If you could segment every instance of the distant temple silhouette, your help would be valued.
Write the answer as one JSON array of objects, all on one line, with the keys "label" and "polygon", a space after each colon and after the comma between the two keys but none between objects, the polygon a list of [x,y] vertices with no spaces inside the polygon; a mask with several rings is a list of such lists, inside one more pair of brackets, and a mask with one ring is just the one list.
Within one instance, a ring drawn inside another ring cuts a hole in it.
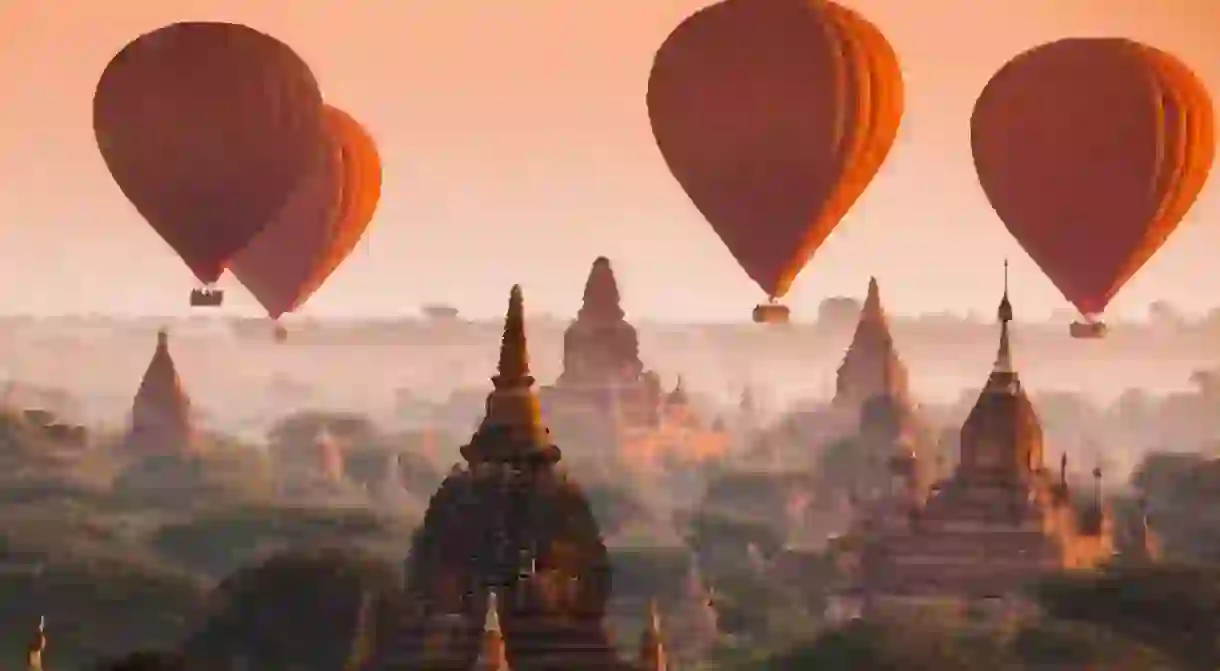
[{"label": "distant temple silhouette", "polygon": [[191,403],[184,391],[168,346],[168,333],[163,329],[158,332],[155,350],[133,401],[129,430],[125,442],[126,449],[136,454],[170,454],[184,452],[192,447],[194,436],[191,419]]},{"label": "distant temple silhouette", "polygon": [[605,256],[595,259],[585,285],[582,307],[563,335],[563,370],[553,385],[541,388],[540,396],[544,416],[559,436],[579,442],[602,459],[624,459],[635,466],[653,464],[660,459],[696,460],[724,452],[729,439],[722,427],[707,426],[694,410],[680,377],[670,392],[665,391],[658,373],[646,369],[640,357],[637,330],[626,320],[616,279],[610,262]]},{"label": "distant temple silhouette", "polygon": [[875,277],[870,278],[866,295],[852,340],[837,371],[835,396],[832,403],[838,407],[847,407],[850,413],[858,414],[866,402],[877,397],[891,397],[905,404],[909,404],[908,372],[897,352],[886,315],[882,305],[878,283]]},{"label": "distant temple silhouette", "polygon": [[834,396],[828,405],[790,415],[772,432],[779,434],[763,438],[758,447],[770,449],[777,443],[817,446],[825,446],[840,440],[852,440],[859,461],[876,463],[874,476],[867,482],[851,483],[858,496],[869,498],[883,491],[890,469],[909,470],[915,477],[916,487],[926,489],[933,477],[933,461],[930,457],[931,437],[919,418],[910,393],[907,369],[898,352],[882,303],[877,279],[870,278],[866,297],[861,307],[855,330],[836,373]]},{"label": "distant temple silhouette", "polygon": [[407,560],[407,603],[398,622],[381,638],[366,669],[380,671],[415,669],[457,670],[510,668],[515,671],[634,670],[636,666],[619,660],[603,624],[611,587],[609,558],[597,522],[582,491],[557,467],[561,454],[544,427],[530,372],[520,287],[512,288],[493,391],[487,396],[485,417],[471,439],[460,451],[465,463],[456,465],[432,498]]},{"label": "distant temple silhouette", "polygon": [[1073,505],[1067,482],[1067,460],[1064,456],[1057,475],[1047,470],[1043,462],[1043,435],[1041,425],[1013,364],[1010,337],[1013,310],[1006,288],[998,310],[999,342],[995,364],[976,403],[961,428],[960,460],[954,474],[936,486],[926,499],[913,493],[913,488],[897,488],[888,506],[873,506],[863,511],[852,533],[865,541],[858,559],[854,596],[867,608],[898,607],[946,598],[971,599],[1013,596],[1021,585],[1045,571],[1094,567],[1113,556],[1110,528],[1097,494],[1082,506]]}]

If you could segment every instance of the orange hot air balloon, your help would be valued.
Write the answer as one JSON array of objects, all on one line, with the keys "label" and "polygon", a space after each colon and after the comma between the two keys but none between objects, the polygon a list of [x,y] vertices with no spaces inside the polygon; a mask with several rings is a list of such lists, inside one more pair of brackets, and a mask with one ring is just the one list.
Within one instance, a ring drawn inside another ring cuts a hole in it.
[{"label": "orange hot air balloon", "polygon": [[[314,293],[353,250],[367,229],[379,201],[382,178],[380,158],[373,138],[355,119],[337,108],[325,106],[324,113],[328,157],[300,187],[270,225],[229,262],[230,271],[252,292],[273,320],[298,308]],[[283,339],[283,331],[277,331],[277,338]]]},{"label": "orange hot air balloon", "polygon": [[220,277],[226,261],[249,243],[278,212],[303,177],[313,170],[321,158],[322,103],[316,80],[305,62],[282,42],[250,28],[231,23],[191,22],[173,24],[144,35],[124,47],[107,65],[97,85],[93,103],[93,123],[99,149],[116,183],[144,218],[181,257],[202,284],[210,286]]},{"label": "orange hot air balloon", "polygon": [[1072,38],[1049,43],[1016,56],[992,77],[977,100],[971,120],[971,137],[974,160],[981,186],[1005,226],[1061,292],[1087,319],[1072,326],[1076,337],[1100,337],[1106,330],[1098,318],[1119,290],[1163,244],[1192,205],[1206,181],[1214,156],[1214,123],[1211,99],[1202,82],[1180,60],[1158,49],[1122,38]]},{"label": "orange hot air balloon", "polygon": [[903,81],[895,53],[879,30],[855,12],[830,2],[803,0],[725,0],[691,15],[670,34],[656,54],[648,85],[647,104],[654,137],[671,172],[749,277],[767,293],[772,303],[755,309],[755,321],[785,321],[788,309],[775,303],[873,179],[895,141],[903,110]]}]

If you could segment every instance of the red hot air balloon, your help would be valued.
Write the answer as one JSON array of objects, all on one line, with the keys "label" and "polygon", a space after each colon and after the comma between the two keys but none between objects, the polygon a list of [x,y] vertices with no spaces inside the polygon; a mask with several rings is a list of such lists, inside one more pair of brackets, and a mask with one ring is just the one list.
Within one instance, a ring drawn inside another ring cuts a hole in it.
[{"label": "red hot air balloon", "polygon": [[[325,106],[324,116],[327,133],[324,138],[328,156],[309,177],[305,179],[276,218],[249,245],[230,260],[228,268],[252,293],[274,320],[298,308],[314,293],[353,250],[367,229],[379,201],[382,178],[380,158],[373,138],[355,119],[337,108]],[[277,339],[283,340],[287,333],[277,326]]]},{"label": "red hot air balloon", "polygon": [[654,137],[671,172],[741,266],[772,300],[755,309],[755,321],[786,321],[788,309],[774,303],[788,292],[791,282],[863,192],[880,167],[895,140],[903,109],[903,82],[895,52],[878,29],[856,13],[831,2],[803,0],[725,0],[691,15],[670,34],[656,54],[648,85],[647,102]]},{"label": "red hot air balloon", "polygon": [[[127,45],[108,63],[98,82],[93,103],[93,123],[98,146],[111,174],[126,197],[209,290],[218,279],[228,258],[247,245],[281,208],[302,177],[314,169],[321,157],[322,103],[316,80],[307,65],[284,43],[248,27],[228,23],[192,22],[173,24],[144,35]],[[192,303],[219,304],[219,292],[195,292]]]},{"label": "red hot air balloon", "polygon": [[1214,157],[1214,124],[1212,104],[1206,88],[1184,63],[1163,51],[1122,38],[1072,38],[1045,44],[1014,57],[993,76],[977,99],[971,121],[972,150],[980,184],[1003,223],[1035,262],[1087,320],[1072,327],[1074,337],[1102,337],[1106,327],[1098,320],[1112,298],[1164,243],[1196,199],[1206,180]]}]

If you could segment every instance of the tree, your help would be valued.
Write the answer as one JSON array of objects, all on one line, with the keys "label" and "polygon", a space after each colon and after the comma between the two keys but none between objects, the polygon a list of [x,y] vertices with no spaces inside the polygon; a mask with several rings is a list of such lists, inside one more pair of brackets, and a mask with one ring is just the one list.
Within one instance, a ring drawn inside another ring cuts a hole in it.
[{"label": "tree", "polygon": [[1220,569],[1199,567],[1149,566],[1112,568],[1098,575],[1065,575],[1049,578],[1035,586],[1034,593],[1048,614],[1063,620],[1089,623],[1106,628],[1124,637],[1137,641],[1163,654],[1185,669],[1211,670],[1220,665],[1220,640],[1215,633],[1220,630]]},{"label": "tree", "polygon": [[401,574],[395,565],[371,556],[337,549],[280,553],[261,563],[238,571],[220,583],[213,595],[214,614],[187,643],[184,650],[191,661],[207,668],[223,668],[229,660],[245,658],[251,668],[335,671],[349,664],[371,627],[376,628],[386,605],[401,593]]},{"label": "tree", "polygon": [[907,671],[911,669],[934,669],[938,671],[973,671],[990,668],[1002,668],[1005,655],[999,642],[975,633],[957,633],[921,626],[896,622],[876,622],[858,621],[822,634],[808,644],[774,655],[755,668],[770,670],[816,669],[822,671]]}]

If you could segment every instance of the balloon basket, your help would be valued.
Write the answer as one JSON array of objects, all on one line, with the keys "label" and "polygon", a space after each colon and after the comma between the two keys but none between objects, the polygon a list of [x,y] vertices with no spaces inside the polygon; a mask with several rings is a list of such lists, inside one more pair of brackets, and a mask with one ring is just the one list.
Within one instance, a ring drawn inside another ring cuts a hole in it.
[{"label": "balloon basket", "polygon": [[288,337],[288,330],[283,326],[278,324],[274,327],[273,334],[273,340],[277,343],[283,343],[287,341]]},{"label": "balloon basket", "polygon": [[757,305],[753,311],[753,322],[761,324],[785,324],[789,323],[790,317],[790,311],[787,306],[771,303]]},{"label": "balloon basket", "polygon": [[1072,338],[1077,339],[1102,339],[1106,337],[1108,329],[1105,323],[1089,321],[1087,322],[1073,322],[1070,326],[1069,332]]},{"label": "balloon basket", "polygon": [[205,288],[192,290],[190,297],[190,303],[191,307],[220,307],[223,303],[224,295],[224,291],[219,289],[214,289]]}]

